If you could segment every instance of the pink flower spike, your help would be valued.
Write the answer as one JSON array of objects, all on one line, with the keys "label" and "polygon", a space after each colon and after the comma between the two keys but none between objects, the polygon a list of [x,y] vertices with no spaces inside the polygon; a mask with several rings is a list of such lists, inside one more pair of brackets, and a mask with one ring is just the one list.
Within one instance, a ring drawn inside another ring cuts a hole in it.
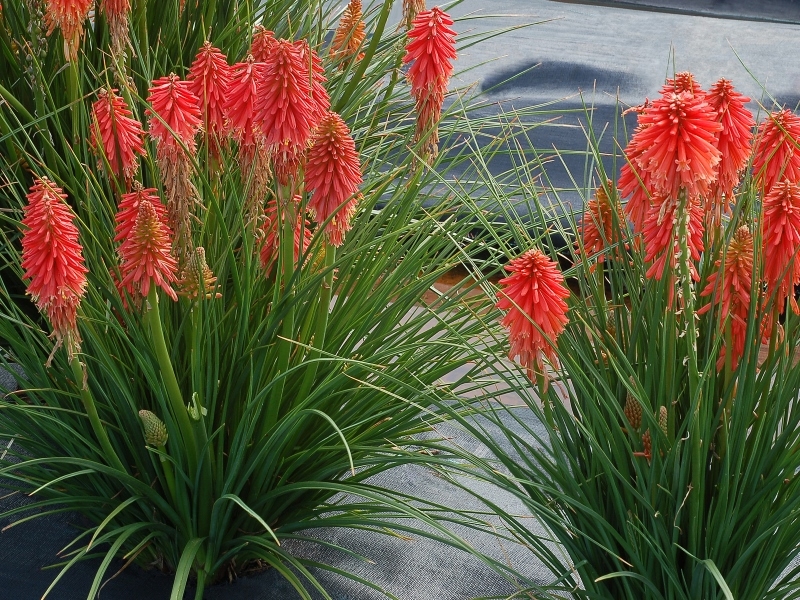
[{"label": "pink flower spike", "polygon": [[533,380],[535,373],[544,375],[544,359],[557,366],[556,341],[568,322],[566,298],[571,294],[564,284],[564,278],[557,265],[539,249],[531,249],[509,263],[505,268],[511,274],[499,282],[501,288],[498,293],[497,308],[508,311],[501,323],[509,332],[510,349],[509,359],[518,357],[521,365],[527,369],[529,377]]},{"label": "pink flower spike", "polygon": [[80,349],[80,338],[77,326],[77,312],[86,287],[86,269],[79,240],[79,232],[74,223],[74,216],[66,201],[66,194],[47,177],[35,180],[27,195],[28,203],[25,207],[22,224],[25,228],[22,239],[22,267],[25,271],[23,277],[30,280],[26,290],[40,311],[46,314],[51,324],[56,342],[47,365],[60,345],[65,344],[70,360]]},{"label": "pink flower spike", "polygon": [[223,137],[226,128],[225,117],[225,101],[231,85],[231,70],[223,53],[206,41],[198,53],[189,71],[188,78],[189,83],[188,89],[198,98],[206,136],[218,144]]},{"label": "pink flower spike", "polygon": [[653,102],[639,118],[640,129],[637,133],[637,143],[641,149],[637,161],[642,170],[651,174],[652,195],[662,195],[675,200],[683,189],[690,197],[704,197],[716,179],[720,153],[716,146],[718,133],[723,129],[717,120],[717,114],[702,96],[685,91],[679,93],[669,92]]},{"label": "pink flower spike", "polygon": [[793,182],[800,182],[800,153],[797,149],[800,144],[800,118],[788,109],[770,114],[759,126],[754,153],[753,168],[754,180],[765,195],[770,193],[771,189],[782,180],[787,180]]},{"label": "pink flower spike", "polygon": [[128,183],[132,180],[138,168],[138,157],[147,154],[144,145],[144,131],[139,121],[132,118],[132,113],[121,96],[116,95],[116,89],[107,90],[103,89],[98,94],[99,98],[92,106],[92,126],[90,134],[90,144],[96,153],[104,155],[111,171],[116,177],[123,177]]},{"label": "pink flower spike", "polygon": [[230,82],[225,94],[225,111],[228,117],[229,128],[234,138],[242,147],[251,147],[256,145],[259,135],[254,118],[254,109],[258,96],[258,69],[264,66],[255,62],[252,56],[248,56],[245,62],[237,63],[231,67]]},{"label": "pink flower spike", "polygon": [[334,214],[333,219],[328,223],[325,232],[331,244],[338,247],[342,245],[345,233],[350,230],[350,219],[355,211],[358,200],[358,190],[362,180],[359,156],[347,126],[338,114],[331,112],[324,118],[315,132],[308,156],[305,172],[306,187],[312,194],[308,207],[318,223],[322,223]]},{"label": "pink flower spike", "polygon": [[715,191],[718,199],[724,196],[728,204],[733,196],[734,188],[738,185],[741,173],[747,164],[750,155],[753,136],[754,118],[746,106],[750,99],[735,91],[731,82],[721,78],[710,90],[705,98],[716,112],[723,129],[719,133],[717,146],[721,154]]},{"label": "pink flower spike", "polygon": [[150,135],[158,144],[159,154],[180,154],[182,144],[186,146],[190,154],[194,154],[196,150],[195,137],[202,123],[198,97],[192,92],[190,83],[182,80],[174,74],[155,80],[149,91],[148,103],[152,107],[147,110]]},{"label": "pink flower spike", "polygon": [[317,108],[313,101],[312,94],[313,81],[309,62],[304,56],[300,47],[287,40],[278,40],[270,53],[262,71],[259,83],[260,93],[254,107],[254,119],[263,134],[268,145],[279,144],[302,148],[308,143],[315,120]]}]

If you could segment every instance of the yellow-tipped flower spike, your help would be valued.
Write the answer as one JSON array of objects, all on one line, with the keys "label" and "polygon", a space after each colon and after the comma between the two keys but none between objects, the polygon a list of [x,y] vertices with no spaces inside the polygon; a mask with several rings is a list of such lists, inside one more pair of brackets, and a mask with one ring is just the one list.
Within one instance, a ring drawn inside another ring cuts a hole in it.
[{"label": "yellow-tipped flower spike", "polygon": [[167,442],[168,438],[167,430],[165,425],[153,412],[143,409],[139,411],[139,416],[143,424],[145,435],[145,441],[147,445],[157,448],[163,448]]}]

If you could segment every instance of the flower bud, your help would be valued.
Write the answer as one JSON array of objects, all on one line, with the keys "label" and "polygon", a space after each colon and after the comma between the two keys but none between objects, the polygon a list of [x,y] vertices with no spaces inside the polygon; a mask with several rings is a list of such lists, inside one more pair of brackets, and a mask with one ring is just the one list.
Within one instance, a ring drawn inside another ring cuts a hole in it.
[{"label": "flower bud", "polygon": [[165,424],[152,412],[144,409],[139,411],[139,416],[143,424],[145,435],[145,441],[147,445],[157,448],[163,448],[167,442],[168,438],[167,430]]}]

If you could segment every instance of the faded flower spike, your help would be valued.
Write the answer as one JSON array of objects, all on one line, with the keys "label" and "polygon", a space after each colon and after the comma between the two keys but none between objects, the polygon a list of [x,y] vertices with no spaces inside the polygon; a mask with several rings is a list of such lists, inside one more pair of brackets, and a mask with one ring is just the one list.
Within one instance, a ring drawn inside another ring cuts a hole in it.
[{"label": "faded flower spike", "polygon": [[116,56],[122,55],[130,44],[128,32],[129,21],[131,9],[131,0],[102,0],[101,7],[107,21],[110,33],[112,54]]},{"label": "faded flower spike", "polygon": [[77,326],[77,312],[86,287],[86,269],[79,240],[79,232],[74,223],[74,216],[66,201],[66,194],[46,177],[36,179],[27,196],[28,203],[25,207],[22,223],[26,228],[22,240],[22,267],[25,271],[24,278],[30,280],[26,290],[40,311],[46,314],[51,324],[56,343],[48,360],[48,366],[57,348],[65,344],[70,360],[80,349],[80,338]]},{"label": "faded flower spike", "polygon": [[166,444],[168,440],[168,435],[166,426],[153,412],[143,409],[139,411],[139,416],[143,424],[145,440],[146,444],[152,447],[159,448],[163,448]]}]

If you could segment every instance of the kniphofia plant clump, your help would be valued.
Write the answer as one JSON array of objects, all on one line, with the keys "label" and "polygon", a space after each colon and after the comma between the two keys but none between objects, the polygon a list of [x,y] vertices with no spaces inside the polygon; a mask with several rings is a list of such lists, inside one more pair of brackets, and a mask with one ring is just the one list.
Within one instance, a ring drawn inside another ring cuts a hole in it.
[{"label": "kniphofia plant clump", "polygon": [[[0,49],[8,61],[0,84],[3,187],[2,363],[22,365],[25,375],[1,402],[0,435],[15,440],[1,472],[19,491],[36,492],[28,509],[81,511],[92,524],[62,556],[64,570],[85,557],[104,556],[88,596],[96,596],[113,556],[176,573],[172,598],[181,598],[189,580],[198,590],[255,565],[277,568],[306,598],[313,587],[326,594],[307,567],[320,565],[291,554],[281,542],[309,538],[308,529],[340,525],[415,531],[403,518],[420,517],[442,536],[448,532],[398,494],[372,487],[368,477],[399,464],[435,459],[405,448],[421,432],[443,415],[442,404],[456,386],[468,384],[482,357],[467,344],[483,327],[469,317],[483,300],[467,294],[472,280],[433,300],[422,300],[438,277],[476,252],[458,195],[433,186],[468,161],[463,152],[436,154],[437,129],[449,136],[470,131],[462,119],[440,119],[456,45],[449,15],[438,8],[419,12],[414,23],[439,22],[434,71],[428,51],[388,25],[391,2],[349,4],[332,44],[324,36],[338,24],[322,19],[322,3],[271,2],[257,9],[238,2],[102,2],[90,17],[86,2],[4,3]],[[13,281],[23,282],[42,315],[32,315],[14,293]],[[405,55],[432,74],[407,81],[400,69]],[[443,384],[442,376],[466,366],[458,381]]]}]

